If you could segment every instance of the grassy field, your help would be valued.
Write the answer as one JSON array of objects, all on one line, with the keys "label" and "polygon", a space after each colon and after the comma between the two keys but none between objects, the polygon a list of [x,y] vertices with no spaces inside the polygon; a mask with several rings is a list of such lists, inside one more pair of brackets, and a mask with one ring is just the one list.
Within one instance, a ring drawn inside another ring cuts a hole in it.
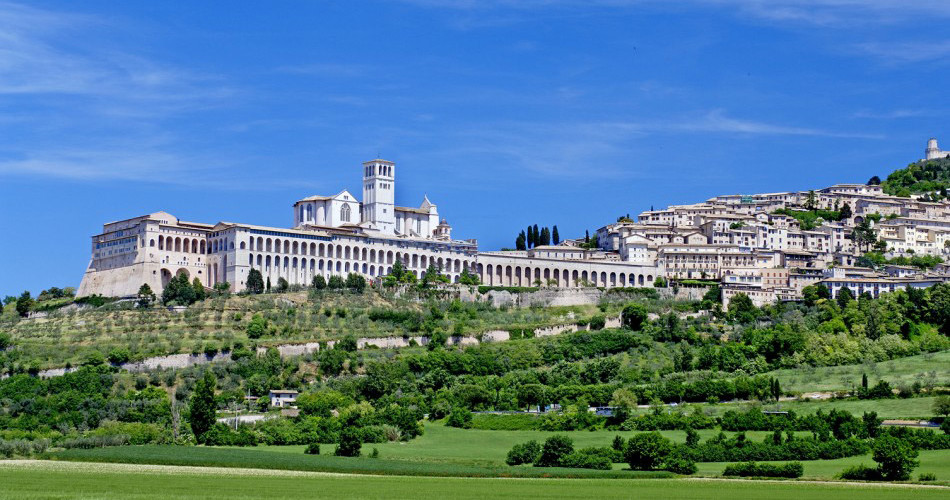
[{"label": "grassy field", "polygon": [[783,390],[797,392],[850,390],[861,383],[862,374],[867,374],[871,385],[882,379],[890,383],[893,387],[910,386],[916,381],[924,385],[943,386],[950,386],[950,351],[942,351],[875,363],[873,362],[857,365],[849,365],[833,367],[807,367],[778,370],[766,374],[779,379]]},{"label": "grassy field", "polygon": [[[87,449],[74,449],[50,454],[50,458],[66,461],[210,467],[265,469],[354,474],[449,477],[510,477],[533,478],[545,477],[623,479],[673,477],[671,473],[616,470],[605,471],[558,468],[510,467],[503,465],[480,465],[461,463],[444,462],[437,460],[392,460],[386,459],[336,457],[331,454],[316,456],[304,454],[302,447],[286,447],[285,453],[273,453],[274,448],[227,448],[183,447],[150,445]],[[332,453],[332,447],[327,449],[327,453]]]},{"label": "grassy field", "polygon": [[[861,464],[872,467],[876,464],[869,455],[832,460],[803,461],[804,471],[803,479],[830,479],[846,468]],[[920,473],[931,473],[937,476],[937,484],[950,485],[950,450],[939,450],[937,451],[921,451],[919,458],[921,465],[913,472],[913,479],[917,478]],[[720,476],[727,464],[722,462],[697,463],[698,470],[696,475],[710,477]]]},{"label": "grassy field", "polygon": [[[426,422],[424,435],[411,441],[374,444],[365,444],[362,449],[368,454],[375,446],[383,459],[447,463],[465,465],[504,466],[504,460],[512,445],[534,439],[540,442],[555,434],[563,434],[573,438],[575,449],[593,446],[610,446],[614,436],[620,435],[627,439],[636,432],[592,431],[555,432],[531,431],[465,430]],[[304,446],[262,446],[257,448],[269,452],[297,454],[303,454]],[[685,442],[685,431],[660,431],[663,435],[677,442]],[[750,440],[760,441],[772,433],[754,431],[746,433]],[[708,439],[720,431],[708,429],[698,431],[702,439]],[[325,452],[332,452],[335,445],[324,445]]]},{"label": "grassy field", "polygon": [[774,500],[860,498],[864,500],[916,499],[924,500],[948,497],[947,488],[827,483],[668,479],[618,481],[606,479],[574,479],[454,478],[334,475],[282,471],[51,462],[0,462],[0,498],[23,499],[69,498],[86,499],[136,499],[331,498],[455,498],[459,499],[512,497],[529,498],[625,498],[704,499],[767,498]]},{"label": "grassy field", "polygon": [[[745,411],[753,405],[759,406],[764,410],[792,410],[800,414],[808,414],[815,413],[820,409],[827,412],[833,409],[845,410],[859,416],[865,412],[876,411],[880,418],[889,419],[928,419],[934,416],[933,409],[934,397],[920,397],[904,399],[859,400],[824,400],[802,401],[788,401],[777,404],[741,403],[721,403],[713,405],[705,404],[694,404],[684,405],[683,409],[688,412],[693,407],[699,406],[705,414],[719,416],[729,410]],[[650,411],[644,409],[639,412],[644,413]]]}]

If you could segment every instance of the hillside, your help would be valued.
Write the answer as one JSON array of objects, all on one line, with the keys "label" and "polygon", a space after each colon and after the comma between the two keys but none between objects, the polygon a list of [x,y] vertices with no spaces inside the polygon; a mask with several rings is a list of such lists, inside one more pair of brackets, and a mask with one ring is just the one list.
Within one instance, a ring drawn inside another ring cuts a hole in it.
[{"label": "hillside", "polygon": [[882,187],[885,193],[897,196],[907,197],[913,194],[927,194],[935,201],[949,198],[947,192],[950,187],[950,158],[939,159],[912,163],[905,168],[894,171],[882,183]]}]

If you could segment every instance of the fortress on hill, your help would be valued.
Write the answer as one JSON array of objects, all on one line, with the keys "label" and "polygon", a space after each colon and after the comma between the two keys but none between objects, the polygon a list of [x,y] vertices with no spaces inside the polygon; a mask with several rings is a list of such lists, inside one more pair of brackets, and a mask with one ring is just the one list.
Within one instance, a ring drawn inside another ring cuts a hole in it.
[{"label": "fortress on hill", "polygon": [[[281,277],[293,285],[309,285],[315,276],[359,274],[370,280],[389,274],[395,261],[420,278],[431,265],[455,283],[464,271],[477,275],[485,286],[574,288],[652,287],[660,276],[673,282],[718,282],[726,304],[737,293],[747,294],[758,305],[781,300],[798,300],[804,287],[821,281],[835,294],[844,288],[874,296],[900,288],[929,286],[950,278],[950,270],[944,263],[928,271],[901,265],[880,269],[854,265],[871,246],[884,251],[886,257],[932,255],[950,260],[950,203],[916,195],[908,198],[887,195],[878,184],[839,184],[818,190],[717,196],[698,203],[642,212],[635,221],[625,218],[597,229],[594,245],[577,238],[523,250],[479,251],[475,240],[453,239],[453,229],[426,196],[418,207],[396,206],[396,164],[377,158],[362,164],[362,199],[345,190],[331,196],[310,196],[293,203],[290,227],[282,228],[230,222],[212,224],[184,221],[164,211],[105,224],[101,233],[92,237],[90,261],[77,294],[133,297],[144,282],[159,293],[174,275],[183,273],[210,288],[226,281],[234,292],[245,290],[249,270],[256,269],[274,284]],[[873,227],[875,242],[856,240],[858,227]],[[941,158],[950,153],[939,150],[935,139],[929,140],[927,158]],[[818,208],[838,216],[803,224]]]}]

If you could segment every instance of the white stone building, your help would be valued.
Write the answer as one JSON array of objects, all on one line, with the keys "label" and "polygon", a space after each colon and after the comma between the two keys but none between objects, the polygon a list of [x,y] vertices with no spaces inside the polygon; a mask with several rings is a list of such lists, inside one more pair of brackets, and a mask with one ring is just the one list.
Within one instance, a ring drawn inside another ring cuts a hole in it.
[{"label": "white stone building", "polygon": [[431,264],[455,282],[465,269],[472,271],[477,247],[476,242],[452,240],[450,227],[444,219],[440,221],[437,207],[425,198],[418,209],[395,206],[395,163],[383,159],[363,163],[363,202],[344,189],[334,196],[310,196],[293,204],[293,225],[290,229],[228,222],[206,224],[182,221],[165,211],[103,225],[103,232],[93,236],[91,258],[77,295],[132,296],[144,282],[159,294],[173,276],[182,272],[209,287],[228,281],[233,291],[244,291],[249,270],[257,269],[275,285],[279,278],[284,278],[292,285],[309,285],[315,276],[346,275],[352,272],[372,278],[388,274],[397,260],[420,278]]}]

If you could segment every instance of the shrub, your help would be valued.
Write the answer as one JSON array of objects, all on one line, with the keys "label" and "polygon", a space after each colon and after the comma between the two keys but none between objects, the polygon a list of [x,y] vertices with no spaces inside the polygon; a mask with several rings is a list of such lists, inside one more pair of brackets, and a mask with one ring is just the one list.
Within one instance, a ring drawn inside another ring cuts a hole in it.
[{"label": "shrub", "polygon": [[648,315],[646,308],[640,304],[629,304],[623,308],[621,316],[622,325],[626,328],[635,331],[639,331],[647,321]]},{"label": "shrub", "polygon": [[467,429],[472,427],[473,413],[467,409],[459,407],[453,408],[446,421],[446,425],[453,427]]},{"label": "shrub", "polygon": [[543,445],[539,456],[534,465],[540,467],[557,467],[561,465],[561,461],[567,456],[574,452],[573,440],[565,435],[555,435],[548,438]]},{"label": "shrub", "polygon": [[877,468],[871,468],[862,464],[857,466],[849,467],[836,476],[838,477],[836,478],[849,480],[872,481],[878,481],[882,479],[880,472]]},{"label": "shrub", "polygon": [[682,447],[675,447],[665,459],[663,465],[663,469],[678,474],[689,475],[697,472],[697,467],[694,460],[688,452]]},{"label": "shrub", "polygon": [[312,443],[308,445],[307,446],[304,452],[304,453],[310,455],[320,455],[320,444],[318,443]]},{"label": "shrub", "polygon": [[541,446],[536,440],[532,440],[525,443],[517,444],[508,452],[506,459],[506,463],[512,466],[524,464],[531,464],[537,460],[541,452]]},{"label": "shrub", "polygon": [[340,441],[335,451],[335,456],[356,457],[360,456],[362,443],[361,441],[362,433],[360,428],[351,425],[344,428],[340,434]]},{"label": "shrub", "polygon": [[659,468],[672,450],[672,442],[655,431],[653,432],[637,434],[631,437],[627,442],[624,459],[633,470],[654,470]]},{"label": "shrub", "polygon": [[606,323],[606,318],[602,315],[595,315],[590,319],[589,328],[591,331],[601,330],[605,327]]},{"label": "shrub", "polygon": [[612,466],[613,451],[608,448],[597,448],[587,448],[576,451],[562,458],[560,466],[564,467],[590,469],[603,470],[610,470]]},{"label": "shrub", "polygon": [[723,472],[723,476],[758,477],[768,477],[797,478],[802,476],[803,472],[803,466],[801,462],[791,462],[784,464],[761,463],[751,462],[742,462],[728,465]]}]

